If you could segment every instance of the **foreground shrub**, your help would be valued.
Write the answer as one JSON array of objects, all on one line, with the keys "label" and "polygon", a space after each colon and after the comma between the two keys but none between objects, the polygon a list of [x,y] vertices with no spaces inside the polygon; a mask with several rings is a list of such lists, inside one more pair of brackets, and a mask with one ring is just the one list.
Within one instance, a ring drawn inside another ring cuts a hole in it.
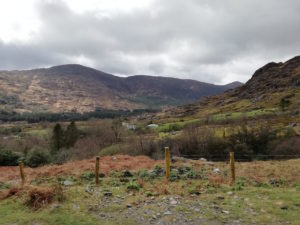
[{"label": "foreground shrub", "polygon": [[31,190],[30,190],[28,194],[28,198],[29,197],[26,203],[30,206],[34,208],[34,209],[38,209],[50,203],[54,200],[55,195],[55,191],[52,187],[52,189],[48,188],[35,188]]},{"label": "foreground shrub", "polygon": [[14,166],[18,165],[18,161],[21,159],[22,155],[21,153],[13,152],[13,151],[0,148],[0,166]]},{"label": "foreground shrub", "polygon": [[41,165],[44,165],[50,162],[50,154],[45,151],[38,149],[32,149],[28,154],[25,161],[26,165],[30,166],[31,167],[37,167]]}]

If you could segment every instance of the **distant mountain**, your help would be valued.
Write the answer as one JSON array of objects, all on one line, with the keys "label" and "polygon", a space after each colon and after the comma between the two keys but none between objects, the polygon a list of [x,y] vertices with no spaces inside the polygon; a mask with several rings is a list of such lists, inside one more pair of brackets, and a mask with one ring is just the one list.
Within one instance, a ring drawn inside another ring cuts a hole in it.
[{"label": "distant mountain", "polygon": [[35,112],[48,111],[53,112],[72,111],[83,112],[92,111],[98,108],[107,109],[123,109],[158,108],[163,106],[178,105],[185,104],[202,98],[203,97],[218,94],[241,85],[241,83],[236,82],[226,85],[217,85],[191,80],[185,80],[173,78],[139,75],[123,78],[94,69],[80,65],[74,64],[68,64],[48,68],[19,71],[0,71],[0,110],[10,112]]},{"label": "distant mountain", "polygon": [[215,114],[235,112],[244,112],[254,110],[262,110],[266,109],[271,111],[280,109],[280,102],[284,100],[289,102],[289,110],[295,114],[300,114],[300,56],[297,56],[283,63],[282,62],[278,63],[272,62],[267,64],[256,71],[250,80],[243,85],[227,91],[221,94],[204,98],[200,101],[170,109],[161,116],[164,117],[176,117],[180,118],[185,116],[198,117],[204,116],[210,114]]}]

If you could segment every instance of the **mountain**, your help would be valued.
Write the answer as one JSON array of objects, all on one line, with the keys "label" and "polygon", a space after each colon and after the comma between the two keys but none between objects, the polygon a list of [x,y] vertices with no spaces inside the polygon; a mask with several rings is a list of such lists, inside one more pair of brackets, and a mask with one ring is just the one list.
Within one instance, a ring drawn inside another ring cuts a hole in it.
[{"label": "mountain", "polygon": [[297,56],[287,61],[277,63],[271,62],[260,68],[255,72],[250,80],[243,85],[227,91],[221,94],[204,98],[200,101],[175,108],[170,109],[157,118],[166,118],[175,117],[179,118],[187,116],[192,117],[204,117],[208,115],[226,114],[234,112],[250,112],[263,113],[269,111],[273,111],[280,110],[281,104],[284,101],[288,102],[288,109],[295,114],[300,113],[300,56]]},{"label": "mountain", "polygon": [[0,71],[0,110],[11,112],[40,112],[44,111],[55,112],[65,112],[70,111],[85,112],[92,111],[98,108],[109,109],[125,109],[156,108],[164,106],[185,104],[200,99],[205,96],[213,95],[221,93],[227,90],[241,85],[241,83],[236,82],[226,85],[217,85],[191,80],[184,80],[175,78],[137,75],[124,78],[116,76],[91,68],[75,64],[69,64],[47,68],[19,71]]}]

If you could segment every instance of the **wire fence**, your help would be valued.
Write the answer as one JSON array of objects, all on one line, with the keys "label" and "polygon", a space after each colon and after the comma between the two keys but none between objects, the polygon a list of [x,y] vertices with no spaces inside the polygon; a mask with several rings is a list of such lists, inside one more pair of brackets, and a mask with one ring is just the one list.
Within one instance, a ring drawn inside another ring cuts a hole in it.
[{"label": "wire fence", "polygon": [[[244,161],[263,160],[285,159],[293,159],[300,158],[300,154],[284,154],[286,155],[281,154],[265,155],[267,154],[251,155],[244,155],[246,154],[239,155],[237,152],[235,155],[235,160],[238,161]],[[213,161],[225,161],[229,159],[229,154],[227,155],[214,155],[194,154],[182,154],[174,153],[176,154],[171,154],[171,157],[180,157],[194,159],[201,159],[201,158]]]}]

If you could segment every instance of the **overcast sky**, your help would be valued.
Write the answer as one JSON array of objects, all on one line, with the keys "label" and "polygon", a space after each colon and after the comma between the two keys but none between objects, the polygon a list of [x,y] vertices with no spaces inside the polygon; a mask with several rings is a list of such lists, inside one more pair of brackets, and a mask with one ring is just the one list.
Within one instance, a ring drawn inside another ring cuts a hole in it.
[{"label": "overcast sky", "polygon": [[146,74],[187,78],[218,84],[228,83],[237,80],[244,82],[248,80],[256,69],[271,61],[284,61],[296,55],[300,55],[300,0],[294,0],[21,0],[0,0],[0,70],[26,69],[72,63],[77,63],[95,68],[107,72],[120,75]]}]

